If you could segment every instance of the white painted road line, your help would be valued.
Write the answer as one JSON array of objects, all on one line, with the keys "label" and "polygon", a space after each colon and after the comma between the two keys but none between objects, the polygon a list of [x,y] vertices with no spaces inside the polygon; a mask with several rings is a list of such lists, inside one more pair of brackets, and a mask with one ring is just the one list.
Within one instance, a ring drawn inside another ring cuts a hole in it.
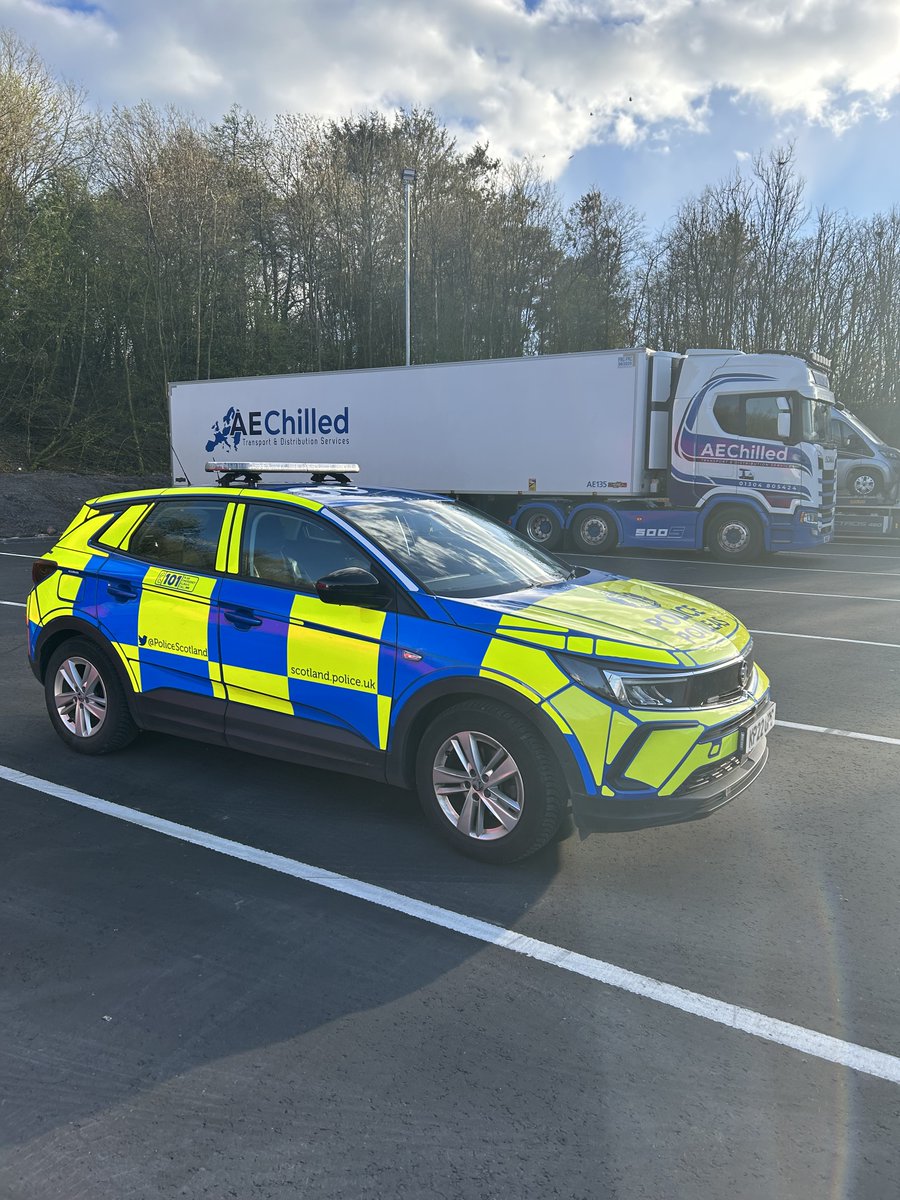
[{"label": "white painted road line", "polygon": [[895,553],[889,554],[858,553],[852,551],[848,553],[827,554],[823,556],[835,560],[854,557],[874,559],[878,559],[895,562],[900,564],[900,555]]},{"label": "white painted road line", "polygon": [[889,643],[857,639],[833,637],[828,636],[766,630],[750,629],[749,632],[754,635],[785,637],[828,641],[848,644],[900,649],[900,643]]},{"label": "white painted road line", "polygon": [[23,608],[26,607],[26,604],[22,602],[15,602],[0,600],[0,605],[19,607]]},{"label": "white painted road line", "polygon": [[353,897],[607,985],[796,1051],[900,1085],[900,1057],[842,1040],[646,976],[486,922],[355,879],[119,805],[77,791],[0,765],[0,779],[199,847]]},{"label": "white painted road line", "polygon": [[[808,573],[842,573],[868,577],[878,576],[900,579],[900,572],[874,571],[862,571],[849,569],[822,567],[779,566],[766,563],[728,563],[710,559],[696,559],[686,560],[675,558],[660,559],[661,563],[685,563],[696,566],[705,566],[722,567],[732,569],[737,568],[803,572]],[[646,562],[651,561],[644,556],[629,556],[617,553],[612,556],[610,561],[635,561]],[[581,557],[591,557],[582,553]]]},{"label": "white painted road line", "polygon": [[876,602],[900,603],[900,597],[886,597],[823,593],[813,593],[791,589],[772,589],[727,585],[702,584],[692,581],[641,580],[644,582],[672,588],[681,591],[723,590],[745,593],[772,594],[782,596],[791,596]]},{"label": "white painted road line", "polygon": [[30,554],[25,554],[0,551],[0,556],[14,557],[33,560],[41,557],[40,553]]},{"label": "white painted road line", "polygon": [[815,725],[798,723],[776,719],[775,725],[786,728],[797,730],[837,736],[851,739],[871,741],[886,744],[900,746],[900,737],[894,737],[849,731]]}]

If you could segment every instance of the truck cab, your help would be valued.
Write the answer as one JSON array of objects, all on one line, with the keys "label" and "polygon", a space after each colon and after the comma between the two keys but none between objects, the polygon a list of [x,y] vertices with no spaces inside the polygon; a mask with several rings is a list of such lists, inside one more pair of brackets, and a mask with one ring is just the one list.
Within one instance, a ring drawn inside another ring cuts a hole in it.
[{"label": "truck cab", "polygon": [[836,452],[830,444],[834,398],[821,367],[800,357],[777,353],[745,354],[736,351],[688,350],[675,386],[671,417],[671,460],[667,492],[673,507],[697,509],[709,549],[725,558],[750,557],[748,542],[755,541],[754,550],[803,549],[831,539],[834,519]]}]

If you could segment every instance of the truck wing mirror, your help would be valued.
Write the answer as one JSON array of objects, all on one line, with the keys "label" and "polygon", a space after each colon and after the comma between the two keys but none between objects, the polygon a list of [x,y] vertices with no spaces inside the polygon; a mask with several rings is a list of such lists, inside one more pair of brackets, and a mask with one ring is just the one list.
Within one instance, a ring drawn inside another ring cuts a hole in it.
[{"label": "truck wing mirror", "polygon": [[777,417],[777,435],[780,439],[785,440],[789,439],[791,430],[791,416],[789,412],[778,412]]}]

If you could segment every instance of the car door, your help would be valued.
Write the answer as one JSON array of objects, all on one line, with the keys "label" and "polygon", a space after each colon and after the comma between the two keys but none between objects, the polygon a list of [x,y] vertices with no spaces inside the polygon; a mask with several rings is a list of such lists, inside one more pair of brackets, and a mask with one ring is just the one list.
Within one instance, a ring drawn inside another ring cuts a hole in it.
[{"label": "car door", "polygon": [[219,665],[216,593],[227,547],[227,532],[236,505],[217,498],[189,496],[162,500],[118,516],[98,542],[111,548],[99,572],[97,607],[98,624],[128,670],[142,716],[151,727],[193,734],[215,733],[224,738],[225,696]]},{"label": "car door", "polygon": [[226,735],[229,746],[334,765],[369,771],[383,760],[388,734],[394,679],[397,619],[395,604],[379,609],[324,603],[316,594],[315,581],[343,567],[361,567],[381,577],[393,595],[389,580],[364,550],[322,516],[294,501],[282,503],[248,502],[234,524],[232,545],[239,536],[239,551],[233,574],[223,581],[218,593],[219,633],[223,681],[227,694]]}]

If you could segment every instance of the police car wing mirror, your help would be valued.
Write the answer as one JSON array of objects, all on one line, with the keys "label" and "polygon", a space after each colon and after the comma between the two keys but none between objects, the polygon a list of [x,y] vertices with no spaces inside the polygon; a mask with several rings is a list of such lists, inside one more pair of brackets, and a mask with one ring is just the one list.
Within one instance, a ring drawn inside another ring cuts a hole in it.
[{"label": "police car wing mirror", "polygon": [[386,589],[372,573],[360,567],[349,567],[334,571],[319,579],[315,585],[318,596],[324,603],[376,608],[383,608],[387,604],[388,596]]}]

